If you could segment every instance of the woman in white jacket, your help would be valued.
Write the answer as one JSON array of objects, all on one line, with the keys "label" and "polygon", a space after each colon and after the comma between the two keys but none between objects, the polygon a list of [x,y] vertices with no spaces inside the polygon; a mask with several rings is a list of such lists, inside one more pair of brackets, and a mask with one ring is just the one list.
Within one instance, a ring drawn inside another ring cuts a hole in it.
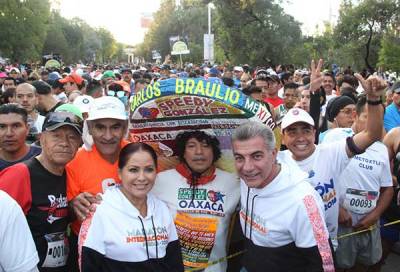
[{"label": "woman in white jacket", "polygon": [[178,239],[174,223],[167,207],[163,202],[148,192],[153,188],[157,173],[157,155],[149,145],[142,143],[130,143],[121,150],[118,163],[119,175],[122,182],[120,186],[107,190],[102,197],[102,202],[96,207],[96,211],[82,225],[79,237],[79,242],[81,254],[81,272],[94,271],[98,272],[103,271],[144,271],[148,272],[155,271],[159,272],[168,271],[183,271],[183,266]]}]

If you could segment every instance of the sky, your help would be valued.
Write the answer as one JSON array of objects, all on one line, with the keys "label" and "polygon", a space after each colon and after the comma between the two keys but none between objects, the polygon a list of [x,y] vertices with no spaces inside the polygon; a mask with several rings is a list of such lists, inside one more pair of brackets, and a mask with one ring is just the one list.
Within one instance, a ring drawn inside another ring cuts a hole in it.
[{"label": "sky", "polygon": [[[53,0],[53,2],[57,2],[62,16],[70,19],[74,17],[78,17],[84,20],[93,27],[103,27],[109,30],[114,36],[117,41],[127,44],[134,45],[142,42],[145,34],[145,29],[141,28],[140,23],[140,19],[143,13],[151,13],[157,11],[161,0],[67,0]],[[302,23],[302,28],[303,32],[310,35],[316,33],[316,25],[322,26],[324,21],[328,21],[331,13],[331,19],[335,22],[337,18],[340,0],[284,0],[283,6],[286,13],[290,14],[298,21]]]}]

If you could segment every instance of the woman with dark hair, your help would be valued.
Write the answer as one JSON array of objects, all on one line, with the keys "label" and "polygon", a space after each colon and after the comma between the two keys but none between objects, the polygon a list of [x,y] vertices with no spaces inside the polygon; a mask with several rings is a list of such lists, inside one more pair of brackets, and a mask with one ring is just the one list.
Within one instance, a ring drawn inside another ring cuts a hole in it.
[{"label": "woman with dark hair", "polygon": [[166,205],[149,192],[153,187],[157,174],[157,156],[153,148],[144,143],[132,143],[125,146],[120,152],[118,164],[121,185],[106,191],[102,197],[102,203],[97,206],[95,212],[82,225],[79,237],[79,245],[81,260],[81,271],[116,271],[121,272],[126,271],[167,272],[183,271],[183,267],[177,233],[172,218]]}]

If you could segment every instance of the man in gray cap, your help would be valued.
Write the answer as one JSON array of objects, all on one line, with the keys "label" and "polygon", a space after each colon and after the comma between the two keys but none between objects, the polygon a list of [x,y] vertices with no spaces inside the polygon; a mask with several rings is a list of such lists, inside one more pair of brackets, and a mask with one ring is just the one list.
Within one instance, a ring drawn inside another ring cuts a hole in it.
[{"label": "man in gray cap", "polygon": [[66,190],[66,174],[65,167],[74,157],[81,143],[82,119],[71,112],[52,112],[47,115],[43,125],[43,131],[40,140],[42,151],[40,155],[22,163],[19,163],[7,168],[0,173],[0,189],[5,191],[16,200],[26,215],[29,227],[32,233],[40,261],[38,267],[41,272],[64,272],[69,271],[66,266],[68,257],[69,245],[66,234],[69,221],[68,214],[68,204]]}]

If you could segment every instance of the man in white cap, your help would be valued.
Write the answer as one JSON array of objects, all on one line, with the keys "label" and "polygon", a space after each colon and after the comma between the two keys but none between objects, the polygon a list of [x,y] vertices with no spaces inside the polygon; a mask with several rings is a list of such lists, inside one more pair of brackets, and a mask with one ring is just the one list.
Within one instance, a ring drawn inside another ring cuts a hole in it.
[{"label": "man in white cap", "polygon": [[241,86],[240,81],[242,76],[244,72],[243,68],[239,66],[235,66],[233,70],[234,76],[234,82],[235,86],[239,88]]},{"label": "man in white cap", "polygon": [[82,113],[84,119],[85,121],[88,117],[89,111],[91,106],[94,102],[94,98],[88,95],[80,95],[82,96],[78,96],[74,101],[73,104],[79,108]]},{"label": "man in white cap", "polygon": [[383,124],[383,110],[381,94],[385,87],[385,83],[381,80],[375,77],[371,77],[368,81],[361,81],[367,94],[368,114],[366,129],[353,136],[346,139],[335,144],[326,144],[314,145],[315,133],[316,132],[314,122],[312,118],[308,113],[301,109],[294,108],[289,111],[282,120],[281,126],[283,137],[283,141],[288,149],[282,153],[288,158],[294,159],[300,168],[304,171],[308,173],[308,180],[323,199],[325,211],[325,218],[330,235],[334,246],[338,246],[336,241],[338,225],[339,202],[337,198],[336,183],[340,174],[350,162],[350,158],[354,156],[362,153],[373,143],[380,138]]},{"label": "man in white cap", "polygon": [[90,149],[82,148],[78,151],[75,157],[67,166],[67,194],[71,209],[76,217],[76,220],[71,224],[72,230],[70,240],[70,271],[77,271],[77,236],[79,233],[81,223],[86,217],[89,211],[90,205],[96,201],[96,195],[103,192],[108,188],[113,186],[120,182],[118,175],[118,158],[120,150],[128,143],[124,138],[127,131],[128,123],[128,118],[123,103],[116,97],[106,96],[94,99],[93,103],[89,111],[89,115],[86,121],[88,125],[89,132],[93,139],[93,145]]}]

